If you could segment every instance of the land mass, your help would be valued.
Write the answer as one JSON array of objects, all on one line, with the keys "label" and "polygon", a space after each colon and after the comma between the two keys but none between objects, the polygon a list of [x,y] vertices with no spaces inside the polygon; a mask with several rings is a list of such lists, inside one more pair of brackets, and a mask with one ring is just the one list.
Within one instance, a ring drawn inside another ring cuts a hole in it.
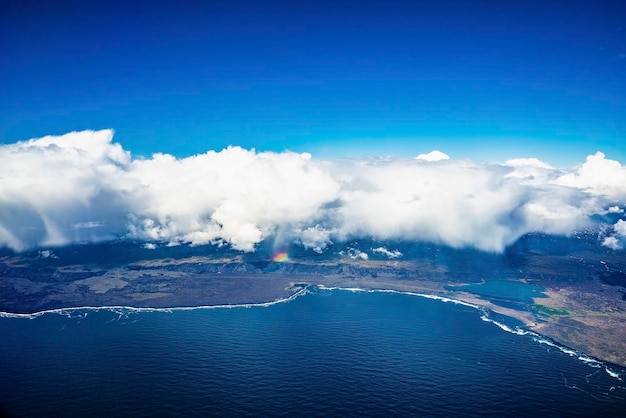
[{"label": "land mass", "polygon": [[626,367],[626,253],[602,248],[592,236],[556,237],[530,234],[502,254],[488,254],[472,250],[462,250],[425,243],[383,243],[364,240],[330,248],[320,253],[295,246],[289,248],[290,258],[279,262],[272,261],[273,247],[260,248],[254,253],[242,253],[219,246],[146,248],[139,243],[120,242],[42,250],[18,254],[7,251],[0,255],[0,312],[27,314],[54,309],[77,307],[118,306],[163,308],[258,303],[286,298],[308,286],[372,289],[419,293],[463,301],[518,320],[520,328],[533,331],[599,359]]}]

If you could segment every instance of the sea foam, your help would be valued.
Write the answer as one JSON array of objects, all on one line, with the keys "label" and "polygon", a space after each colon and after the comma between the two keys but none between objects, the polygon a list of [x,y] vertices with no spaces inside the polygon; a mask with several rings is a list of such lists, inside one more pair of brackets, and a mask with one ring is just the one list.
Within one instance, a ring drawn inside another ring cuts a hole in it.
[{"label": "sea foam", "polygon": [[452,303],[473,308],[481,312],[480,320],[494,324],[504,331],[521,336],[528,336],[532,337],[533,341],[550,346],[572,357],[575,357],[582,362],[591,367],[598,368],[604,367],[605,371],[612,377],[622,381],[621,374],[614,370],[606,363],[589,355],[560,344],[536,332],[518,327],[511,327],[499,321],[493,319],[489,317],[490,310],[482,306],[459,300],[443,296],[422,293],[410,292],[406,292],[389,289],[371,289],[351,288],[316,286],[318,288],[324,290],[340,290],[354,292],[385,293],[392,293],[416,296],[448,303]]},{"label": "sea foam", "polygon": [[494,324],[504,331],[521,336],[531,336],[535,342],[547,345],[581,361],[591,367],[598,368],[603,367],[607,374],[621,381],[621,373],[617,372],[606,363],[589,355],[560,344],[538,333],[518,327],[511,327],[499,321],[489,318],[490,310],[482,306],[444,296],[390,289],[366,289],[354,287],[335,287],[320,285],[306,286],[287,297],[268,302],[235,304],[227,304],[160,308],[150,307],[110,306],[89,306],[53,309],[40,311],[32,313],[20,313],[0,312],[0,318],[10,318],[33,319],[46,314],[56,314],[76,318],[85,318],[89,311],[110,311],[118,314],[122,317],[132,313],[149,312],[164,312],[185,311],[205,309],[222,309],[268,307],[281,303],[289,302],[310,292],[311,287],[326,291],[341,291],[371,293],[389,293],[413,296],[469,307],[479,311],[481,320]]}]

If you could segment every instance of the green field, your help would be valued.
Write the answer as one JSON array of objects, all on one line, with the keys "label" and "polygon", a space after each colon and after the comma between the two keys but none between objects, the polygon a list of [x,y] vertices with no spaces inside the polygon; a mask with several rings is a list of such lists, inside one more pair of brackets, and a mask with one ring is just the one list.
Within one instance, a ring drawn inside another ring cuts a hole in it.
[{"label": "green field", "polygon": [[532,304],[531,307],[532,308],[539,312],[544,313],[550,315],[569,315],[569,312],[565,310],[552,308],[539,304]]}]

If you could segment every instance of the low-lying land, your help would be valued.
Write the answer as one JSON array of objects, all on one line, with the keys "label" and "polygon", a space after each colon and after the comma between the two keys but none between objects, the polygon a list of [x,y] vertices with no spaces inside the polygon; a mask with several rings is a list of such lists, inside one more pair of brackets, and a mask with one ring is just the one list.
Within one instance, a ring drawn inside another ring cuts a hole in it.
[{"label": "low-lying land", "polygon": [[578,245],[556,254],[540,238],[533,242],[531,237],[522,249],[502,255],[492,255],[466,250],[456,250],[424,244],[399,247],[403,257],[391,258],[384,257],[385,252],[367,251],[375,246],[364,242],[323,254],[302,250],[287,261],[273,262],[270,253],[245,254],[212,248],[178,249],[161,253],[142,249],[139,245],[118,244],[122,249],[109,245],[22,254],[7,254],[0,258],[0,311],[11,313],[31,313],[60,308],[91,306],[174,307],[261,303],[289,297],[306,285],[368,289],[384,289],[433,295],[464,301],[519,320],[522,328],[534,331],[599,359],[626,366],[626,258],[623,253],[602,251],[588,245]]}]

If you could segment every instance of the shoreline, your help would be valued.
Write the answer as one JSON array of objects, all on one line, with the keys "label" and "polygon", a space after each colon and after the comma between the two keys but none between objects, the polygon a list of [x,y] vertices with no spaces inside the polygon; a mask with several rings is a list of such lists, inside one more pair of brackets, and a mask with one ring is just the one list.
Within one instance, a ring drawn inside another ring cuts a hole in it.
[{"label": "shoreline", "polygon": [[15,319],[31,319],[48,314],[60,314],[67,312],[86,310],[125,310],[137,312],[164,312],[183,311],[207,309],[228,309],[241,308],[266,307],[281,303],[288,302],[307,293],[309,285],[298,290],[288,297],[265,302],[240,303],[207,305],[187,306],[161,307],[140,307],[119,305],[83,306],[57,308],[27,313],[15,313],[0,311],[0,318]]},{"label": "shoreline", "polygon": [[[483,312],[479,319],[492,323],[507,332],[522,336],[531,336],[538,344],[545,344],[558,349],[562,352],[578,359],[591,367],[602,368],[612,377],[621,381],[626,366],[596,357],[562,343],[533,329],[539,326],[531,313],[514,310],[496,305],[491,302],[465,292],[453,292],[453,294],[445,294],[419,293],[414,291],[383,288],[328,286],[324,284],[300,283],[293,283],[292,288],[298,287],[296,291],[287,297],[264,302],[223,304],[190,306],[158,307],[140,307],[116,305],[106,306],[82,306],[51,309],[29,313],[16,313],[0,311],[0,318],[13,319],[34,319],[47,314],[62,314],[87,310],[98,311],[102,310],[115,311],[126,311],[130,313],[149,312],[166,312],[198,310],[267,307],[292,301],[309,293],[312,287],[318,290],[382,293],[391,293],[415,296],[447,303],[452,303],[469,307]],[[520,321],[526,329],[517,326],[513,328],[488,317],[489,311]],[[620,373],[612,369],[619,368]]]}]

